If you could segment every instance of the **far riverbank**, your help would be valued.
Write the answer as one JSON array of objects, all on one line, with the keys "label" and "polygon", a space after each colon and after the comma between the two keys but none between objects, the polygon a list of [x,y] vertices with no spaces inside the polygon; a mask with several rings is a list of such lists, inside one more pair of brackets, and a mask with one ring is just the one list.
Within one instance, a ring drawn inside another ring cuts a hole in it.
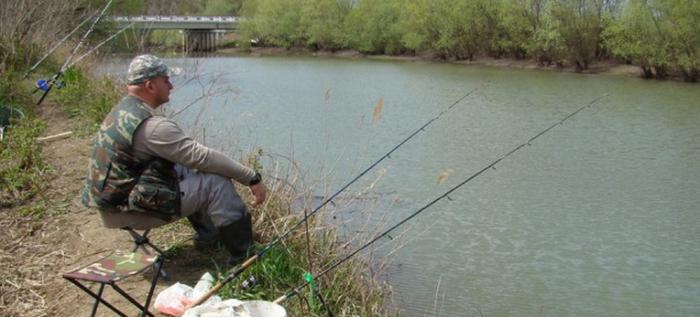
[{"label": "far riverbank", "polygon": [[[315,51],[299,48],[288,49],[281,47],[255,47],[246,49],[242,48],[226,48],[217,50],[217,54],[240,56],[302,56],[325,57],[356,59],[364,58],[366,59],[421,62],[444,63],[459,65],[472,65],[494,67],[502,67],[516,69],[526,69],[556,72],[565,72],[587,74],[603,74],[633,77],[641,77],[642,71],[640,67],[626,64],[611,60],[592,63],[587,70],[577,70],[575,66],[563,65],[545,65],[529,59],[497,58],[486,57],[473,60],[453,60],[440,58],[434,54],[425,54],[412,56],[406,55],[376,55],[366,54],[353,50],[347,50],[329,51],[325,50]],[[666,79],[682,81],[683,77],[673,76]]]}]

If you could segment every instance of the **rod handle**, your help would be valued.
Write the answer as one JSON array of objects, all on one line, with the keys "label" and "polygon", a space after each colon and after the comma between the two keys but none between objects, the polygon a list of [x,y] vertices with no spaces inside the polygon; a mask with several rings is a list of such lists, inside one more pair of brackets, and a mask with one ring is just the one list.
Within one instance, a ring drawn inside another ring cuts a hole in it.
[{"label": "rod handle", "polygon": [[282,303],[283,301],[287,299],[287,295],[282,295],[284,296],[281,296],[273,301],[274,304],[278,304],[278,305]]},{"label": "rod handle", "polygon": [[[231,280],[232,280],[232,277],[229,277],[219,282],[206,293],[201,296],[193,302],[186,306],[186,310],[192,308],[201,304],[207,300],[223,288],[223,286]],[[241,272],[253,264],[257,259],[259,255],[256,254],[244,262],[241,267],[237,272]]]},{"label": "rod handle", "polygon": [[51,90],[53,85],[51,83],[48,88],[43,94],[39,100],[36,105],[41,105],[41,104],[45,98]]},{"label": "rod handle", "polygon": [[201,304],[207,300],[212,296],[218,292],[224,285],[226,283],[220,282],[219,282],[206,293],[193,302],[187,306],[185,310],[192,308]]},{"label": "rod handle", "polygon": [[258,258],[258,254],[255,254],[244,262],[241,266],[241,268],[240,270],[242,271],[246,269],[254,263]]}]

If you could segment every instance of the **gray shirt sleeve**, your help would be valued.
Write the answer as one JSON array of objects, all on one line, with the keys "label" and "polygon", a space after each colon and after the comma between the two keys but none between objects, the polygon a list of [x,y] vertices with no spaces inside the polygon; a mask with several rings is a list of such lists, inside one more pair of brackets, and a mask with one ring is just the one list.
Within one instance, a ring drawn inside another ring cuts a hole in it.
[{"label": "gray shirt sleeve", "polygon": [[248,184],[255,175],[255,171],[232,159],[220,152],[202,145],[186,135],[174,121],[161,116],[154,116],[144,120],[136,131],[133,138],[133,146],[138,155],[139,152],[147,155],[160,157],[175,163],[204,172],[213,173],[231,178],[243,184]]}]

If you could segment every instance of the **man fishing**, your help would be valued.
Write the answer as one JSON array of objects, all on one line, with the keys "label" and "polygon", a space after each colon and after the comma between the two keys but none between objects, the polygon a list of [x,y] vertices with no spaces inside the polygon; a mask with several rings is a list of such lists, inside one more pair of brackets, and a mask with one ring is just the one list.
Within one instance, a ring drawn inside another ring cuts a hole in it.
[{"label": "man fishing", "polygon": [[253,196],[252,207],[260,205],[266,199],[266,189],[262,183],[260,174],[219,152],[198,143],[184,133],[175,122],[163,116],[158,107],[169,101],[170,91],[174,88],[169,80],[170,70],[158,57],[151,55],[139,55],[130,62],[127,77],[127,96],[120,101],[105,118],[97,134],[82,199],[84,206],[97,208],[106,228],[129,228],[141,230],[157,227],[187,216],[195,230],[195,244],[199,246],[210,245],[218,241],[231,253],[231,265],[243,259],[252,243],[252,226],[251,217],[233,185],[231,179],[249,187]]}]

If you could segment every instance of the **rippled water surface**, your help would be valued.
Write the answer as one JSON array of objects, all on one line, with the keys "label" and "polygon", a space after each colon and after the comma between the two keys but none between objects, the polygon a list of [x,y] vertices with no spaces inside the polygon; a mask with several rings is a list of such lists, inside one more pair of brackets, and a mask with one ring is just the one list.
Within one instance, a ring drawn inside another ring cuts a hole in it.
[{"label": "rippled water surface", "polygon": [[[393,304],[405,316],[700,316],[700,86],[681,83],[649,81],[631,78],[411,62],[307,58],[210,57],[168,60],[188,70],[195,66],[202,75],[197,81],[186,75],[175,80],[177,87],[170,106],[174,111],[193,101],[219,74],[217,87],[235,87],[237,96],[219,97],[192,106],[176,117],[213,147],[248,150],[254,147],[298,161],[310,180],[325,179],[329,188],[337,188],[447,106],[472,89],[481,88],[380,165],[382,175],[371,190],[380,201],[369,217],[375,231],[401,219],[571,112],[603,94],[607,96],[499,164],[426,211],[403,229],[404,234],[375,251],[382,255],[399,243],[403,245],[384,275],[393,288]],[[350,191],[365,189],[378,175],[374,172]],[[383,105],[380,118],[374,120],[373,109],[381,98]],[[451,175],[443,184],[436,181],[441,172]],[[124,68],[125,61],[115,60],[116,69]],[[351,211],[343,217],[357,217]]]}]

